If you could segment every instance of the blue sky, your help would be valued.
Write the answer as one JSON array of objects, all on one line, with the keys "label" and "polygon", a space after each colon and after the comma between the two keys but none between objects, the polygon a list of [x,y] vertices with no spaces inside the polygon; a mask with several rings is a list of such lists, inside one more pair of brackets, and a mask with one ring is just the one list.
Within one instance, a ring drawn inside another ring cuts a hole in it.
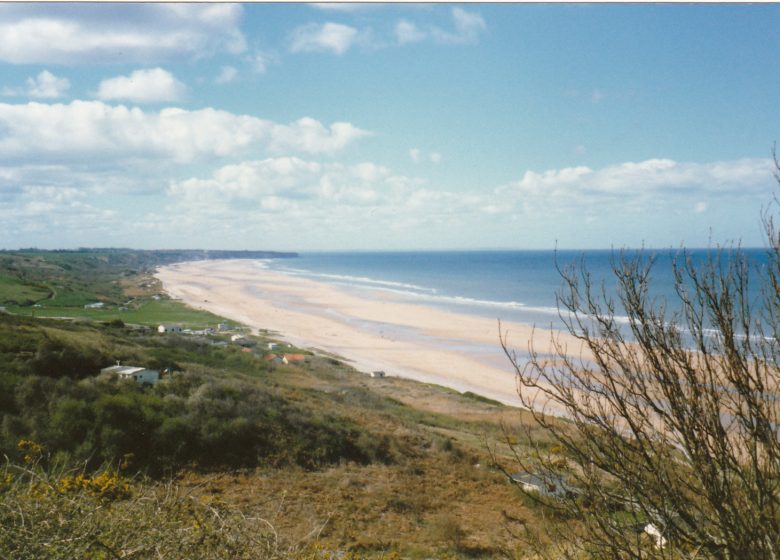
[{"label": "blue sky", "polygon": [[0,9],[0,248],[118,246],[145,248],[207,248],[295,250],[520,249],[695,246],[739,240],[745,245],[763,245],[759,214],[777,192],[770,150],[780,134],[780,5],[537,4],[185,4],[1,4]]}]

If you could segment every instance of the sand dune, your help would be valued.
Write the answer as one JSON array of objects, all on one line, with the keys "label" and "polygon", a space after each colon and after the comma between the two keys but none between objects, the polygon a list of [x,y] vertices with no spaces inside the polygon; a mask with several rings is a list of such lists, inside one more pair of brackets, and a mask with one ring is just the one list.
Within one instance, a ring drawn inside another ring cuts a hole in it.
[{"label": "sand dune", "polygon": [[[469,391],[513,405],[519,405],[512,366],[500,348],[498,320],[448,312],[400,301],[391,294],[378,291],[355,293],[326,284],[265,269],[253,260],[211,260],[181,263],[161,268],[157,274],[169,294],[191,305],[244,323],[254,328],[275,331],[280,339],[302,347],[320,349],[340,356],[361,371],[383,370],[388,374],[439,384],[461,391]],[[536,349],[548,349],[551,332],[516,323],[502,323],[503,330],[508,332],[511,346],[521,352],[525,351],[532,336]]]}]

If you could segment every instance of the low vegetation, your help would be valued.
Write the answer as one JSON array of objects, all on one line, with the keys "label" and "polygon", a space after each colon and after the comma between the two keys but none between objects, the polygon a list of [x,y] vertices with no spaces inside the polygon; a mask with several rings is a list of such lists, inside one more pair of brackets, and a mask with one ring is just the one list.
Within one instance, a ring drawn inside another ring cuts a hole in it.
[{"label": "low vegetation", "polygon": [[[58,293],[35,304],[8,305],[11,291],[0,292],[9,313],[0,313],[0,450],[7,459],[0,473],[0,558],[309,558],[534,558],[518,537],[545,524],[546,512],[510,484],[504,470],[513,468],[513,453],[533,440],[537,447],[550,446],[548,437],[531,427],[528,414],[476,396],[395,378],[371,379],[331,356],[318,356],[282,345],[272,351],[306,354],[305,363],[286,365],[267,360],[268,339],[255,335],[249,348],[230,343],[229,334],[159,334],[151,327],[181,312],[193,328],[214,327],[220,318],[194,311],[166,298],[147,269],[123,268],[94,254],[11,255],[12,270],[0,267],[0,275],[15,278],[16,293],[51,285]],[[154,386],[142,386],[99,371],[117,362],[173,372]],[[86,321],[83,301],[107,303]],[[132,319],[130,299],[142,310],[166,310]],[[48,307],[65,293],[73,306]],[[81,274],[93,269],[92,280],[79,284]],[[43,318],[52,309],[62,319]]]}]

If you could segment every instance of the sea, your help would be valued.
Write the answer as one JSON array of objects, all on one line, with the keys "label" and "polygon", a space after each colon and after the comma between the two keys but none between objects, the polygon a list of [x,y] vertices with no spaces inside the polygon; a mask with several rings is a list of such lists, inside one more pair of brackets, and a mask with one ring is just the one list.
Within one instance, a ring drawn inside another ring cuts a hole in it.
[{"label": "sea", "polygon": [[[562,274],[568,270],[580,274],[587,272],[601,300],[612,298],[616,303],[615,314],[619,322],[627,323],[627,317],[619,302],[618,284],[613,269],[622,256],[618,250],[591,250],[523,251],[510,251],[327,252],[302,253],[296,258],[263,261],[263,266],[288,274],[327,283],[369,297],[380,293],[406,303],[415,303],[456,312],[562,330],[566,328],[564,320],[569,313],[562,312],[558,297],[567,291]],[[649,278],[650,294],[656,305],[665,305],[669,317],[681,309],[675,286],[673,263],[682,263],[687,258],[697,267],[703,266],[715,252],[705,249],[688,250],[684,253],[677,249],[644,249],[640,251],[624,251],[622,257],[653,262]],[[760,295],[759,278],[768,260],[766,248],[739,249],[749,263],[749,298],[757,301]],[[723,263],[734,257],[734,251],[723,251],[720,258]]]}]

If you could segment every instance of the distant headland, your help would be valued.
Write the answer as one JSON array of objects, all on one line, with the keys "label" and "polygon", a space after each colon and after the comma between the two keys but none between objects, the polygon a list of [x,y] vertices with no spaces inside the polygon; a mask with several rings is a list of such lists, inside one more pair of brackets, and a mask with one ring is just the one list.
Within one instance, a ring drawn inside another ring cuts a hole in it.
[{"label": "distant headland", "polygon": [[173,249],[145,250],[126,248],[89,248],[81,247],[76,249],[54,249],[22,248],[15,250],[4,250],[3,253],[77,253],[108,254],[131,254],[149,257],[159,264],[167,264],[179,262],[218,259],[259,259],[282,258],[297,258],[299,253],[291,252],[282,252],[263,250],[221,250],[199,249]]}]

